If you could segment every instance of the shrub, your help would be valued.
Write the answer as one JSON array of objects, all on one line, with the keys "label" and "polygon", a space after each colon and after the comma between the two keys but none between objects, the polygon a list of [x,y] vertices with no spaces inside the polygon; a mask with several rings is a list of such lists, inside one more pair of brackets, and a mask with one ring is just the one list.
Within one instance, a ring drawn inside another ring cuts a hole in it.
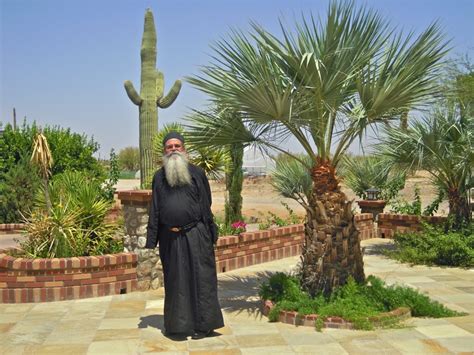
[{"label": "shrub", "polygon": [[[93,154],[97,152],[99,148],[98,143],[84,135],[72,132],[69,128],[65,129],[58,126],[51,127],[47,126],[41,130],[47,139],[53,157],[54,163],[52,169],[52,175],[61,173],[67,170],[87,171],[91,175],[98,177],[103,175],[104,173],[102,168]],[[32,145],[33,139],[39,129],[35,122],[30,126],[25,123],[15,130],[9,123],[5,126],[4,131],[0,137],[0,173],[6,173],[20,161],[23,156],[30,157],[32,152]]]},{"label": "shrub", "polygon": [[[283,273],[276,273],[267,281],[261,284],[259,294],[261,298],[273,301],[275,306],[269,314],[269,321],[277,321],[280,310],[295,311],[302,315],[309,314],[318,314],[322,320],[330,316],[339,316],[353,323],[356,329],[372,329],[373,325],[368,318],[383,312],[387,312],[400,307],[409,307],[414,317],[445,317],[461,315],[460,313],[450,310],[436,301],[432,301],[426,296],[408,287],[400,286],[386,286],[382,280],[374,276],[369,276],[364,284],[357,284],[351,277],[344,286],[337,288],[328,298],[321,295],[312,297],[301,289],[300,284],[297,277]],[[320,321],[319,327],[322,325]]]},{"label": "shrub", "polygon": [[67,172],[53,177],[49,187],[52,206],[50,213],[46,213],[46,204],[44,196],[41,192],[36,195],[34,209],[25,221],[25,229],[28,235],[28,239],[20,244],[28,257],[41,257],[45,258],[96,255],[111,253],[124,250],[120,240],[116,240],[117,225],[105,221],[106,214],[111,207],[111,201],[104,197],[102,192],[101,181],[80,172]]},{"label": "shrub", "polygon": [[390,251],[386,251],[387,255],[400,261],[418,264],[470,267],[474,266],[474,235],[472,227],[459,231],[451,231],[445,232],[444,229],[426,224],[423,224],[423,231],[400,234],[396,234],[394,238],[396,250]]},{"label": "shrub", "polygon": [[0,177],[0,223],[19,223],[22,219],[22,215],[26,214],[33,207],[33,198],[40,184],[40,180],[35,168],[29,164],[29,157],[22,157],[18,163]]}]

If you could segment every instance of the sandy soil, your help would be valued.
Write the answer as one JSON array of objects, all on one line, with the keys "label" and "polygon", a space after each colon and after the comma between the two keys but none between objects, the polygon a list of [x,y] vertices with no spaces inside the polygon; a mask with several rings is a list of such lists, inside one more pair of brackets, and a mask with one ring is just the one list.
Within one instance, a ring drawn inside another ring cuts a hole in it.
[{"label": "sandy soil", "polygon": [[[270,211],[282,217],[288,216],[288,212],[281,202],[288,203],[289,207],[296,213],[303,216],[305,211],[296,201],[279,196],[274,190],[270,183],[269,178],[258,178],[244,180],[243,195],[243,213],[246,218],[257,218],[260,220]],[[425,172],[420,172],[407,180],[405,188],[400,192],[400,196],[406,200],[412,202],[414,197],[414,191],[416,185],[420,188],[421,199],[423,208],[431,202],[435,197],[436,192],[429,180],[429,173]],[[216,181],[211,181],[210,183],[213,196],[213,212],[219,216],[223,216],[225,199],[225,185]],[[118,190],[126,190],[139,188],[139,180],[119,180],[117,187]],[[351,190],[342,185],[342,189],[350,200],[354,200],[353,205],[356,210],[359,210],[356,202],[358,199]],[[443,202],[440,206],[437,215],[446,215],[448,212],[448,206],[447,202]],[[384,211],[390,211],[388,206]]]}]

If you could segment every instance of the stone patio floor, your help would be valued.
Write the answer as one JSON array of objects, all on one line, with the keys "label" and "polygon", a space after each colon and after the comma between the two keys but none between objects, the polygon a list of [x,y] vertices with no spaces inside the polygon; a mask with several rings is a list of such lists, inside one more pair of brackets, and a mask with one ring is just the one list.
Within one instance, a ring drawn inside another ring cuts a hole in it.
[{"label": "stone patio floor", "polygon": [[390,241],[382,239],[373,239],[363,242],[366,275],[375,274],[390,284],[398,283],[414,287],[453,309],[470,313],[463,317],[436,319],[411,318],[400,328],[362,331],[327,329],[317,333],[312,327],[299,327],[278,323],[270,323],[259,313],[260,304],[257,294],[259,281],[275,271],[288,271],[295,267],[299,258],[293,257],[241,269],[219,275],[219,287],[221,304],[224,314],[226,326],[216,331],[215,336],[199,340],[168,338],[163,335],[163,289],[147,292],[72,301],[36,304],[0,304],[0,354],[127,354],[158,353],[181,354],[364,354],[370,353],[387,354],[474,353],[474,270],[406,265],[395,262],[380,255],[380,248]]}]

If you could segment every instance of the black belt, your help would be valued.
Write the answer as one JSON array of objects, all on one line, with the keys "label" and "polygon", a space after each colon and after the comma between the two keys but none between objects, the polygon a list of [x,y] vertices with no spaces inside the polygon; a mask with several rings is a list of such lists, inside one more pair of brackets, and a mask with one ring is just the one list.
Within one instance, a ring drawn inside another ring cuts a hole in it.
[{"label": "black belt", "polygon": [[176,233],[190,230],[200,222],[200,220],[196,221],[194,221],[185,225],[181,226],[174,226],[164,225],[165,228],[170,229],[168,230]]}]

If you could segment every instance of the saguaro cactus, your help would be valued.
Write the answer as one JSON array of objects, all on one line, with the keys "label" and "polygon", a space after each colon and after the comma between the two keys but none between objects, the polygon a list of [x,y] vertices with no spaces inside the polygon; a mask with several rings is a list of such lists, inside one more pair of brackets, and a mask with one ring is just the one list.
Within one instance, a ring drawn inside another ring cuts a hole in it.
[{"label": "saguaro cactus", "polygon": [[141,187],[144,188],[148,186],[151,178],[155,169],[154,164],[155,161],[152,146],[152,139],[154,135],[158,130],[158,111],[157,107],[166,108],[172,104],[178,95],[181,87],[181,81],[177,80],[167,95],[164,97],[164,77],[162,72],[156,69],[157,50],[156,49],[157,39],[153,15],[151,10],[147,9],[145,15],[144,31],[142,40],[141,53],[141,86],[139,95],[131,82],[127,80],[124,84],[127,94],[133,103],[139,107],[139,138],[140,160],[140,173]]}]

